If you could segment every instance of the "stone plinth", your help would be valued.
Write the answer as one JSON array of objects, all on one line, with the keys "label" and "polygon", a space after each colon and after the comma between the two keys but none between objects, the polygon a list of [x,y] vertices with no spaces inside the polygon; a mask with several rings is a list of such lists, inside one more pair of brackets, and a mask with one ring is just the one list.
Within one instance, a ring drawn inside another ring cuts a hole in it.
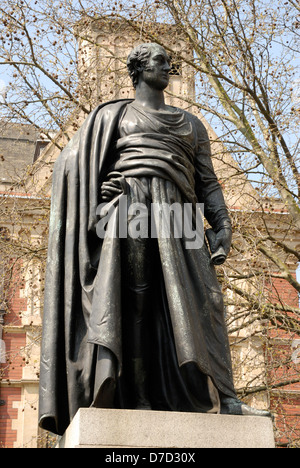
[{"label": "stone plinth", "polygon": [[154,411],[143,411],[87,408],[79,410],[66,432],[58,444],[58,448],[177,448],[275,448],[272,423],[271,419],[267,418],[247,416],[236,416]]}]

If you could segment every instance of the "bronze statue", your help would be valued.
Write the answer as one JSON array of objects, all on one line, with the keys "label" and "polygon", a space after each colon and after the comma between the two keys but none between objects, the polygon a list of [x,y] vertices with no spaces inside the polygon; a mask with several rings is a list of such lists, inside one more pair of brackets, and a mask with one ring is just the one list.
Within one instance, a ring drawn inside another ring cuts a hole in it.
[{"label": "bronze statue", "polygon": [[[252,409],[237,399],[233,383],[229,344],[224,318],[223,297],[206,241],[196,248],[187,248],[186,232],[175,235],[175,215],[169,236],[151,235],[150,224],[159,222],[152,206],[189,207],[194,224],[199,203],[204,205],[204,214],[212,229],[208,236],[212,254],[222,251],[216,262],[223,262],[230,251],[232,233],[231,224],[221,189],[212,166],[209,139],[203,124],[192,114],[165,104],[164,91],[169,81],[170,59],[165,50],[157,44],[143,44],[133,49],[128,58],[128,69],[136,91],[136,100],[119,100],[98,106],[90,115],[56,161],[53,182],[49,245],[46,279],[40,385],[40,426],[57,434],[62,434],[80,407],[118,408],[262,415],[269,413]],[[140,236],[130,234],[135,213],[130,212],[132,205],[140,207],[139,224],[147,227]],[[110,209],[109,223],[115,235],[102,235],[103,206]],[[127,217],[126,233],[119,222],[124,213],[124,205]]]}]

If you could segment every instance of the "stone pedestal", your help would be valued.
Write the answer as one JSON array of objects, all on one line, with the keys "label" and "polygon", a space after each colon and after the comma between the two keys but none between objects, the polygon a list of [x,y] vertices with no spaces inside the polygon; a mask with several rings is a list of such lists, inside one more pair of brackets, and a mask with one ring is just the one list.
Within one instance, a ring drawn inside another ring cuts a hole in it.
[{"label": "stone pedestal", "polygon": [[172,448],[275,448],[272,421],[268,418],[202,414],[196,413],[188,413],[153,411],[144,411],[88,408],[79,410],[66,432],[58,444],[58,448]]}]

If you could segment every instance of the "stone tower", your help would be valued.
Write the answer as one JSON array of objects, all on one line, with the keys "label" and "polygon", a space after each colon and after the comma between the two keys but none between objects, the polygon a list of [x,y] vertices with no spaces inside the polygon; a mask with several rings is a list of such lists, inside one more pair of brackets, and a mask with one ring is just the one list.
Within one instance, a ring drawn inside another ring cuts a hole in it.
[{"label": "stone tower", "polygon": [[[78,24],[76,32],[78,36],[79,48],[78,67],[82,85],[81,94],[83,100],[93,108],[97,103],[118,99],[134,98],[134,91],[127,71],[126,62],[127,56],[136,45],[146,42],[156,42],[155,40],[144,36],[142,32],[127,25],[124,21],[109,20],[82,22]],[[172,62],[171,78],[167,94],[167,104],[187,108],[187,103],[175,96],[186,96],[193,97],[195,88],[192,68],[182,62],[175,56],[171,56]],[[182,55],[192,59],[193,54],[184,41],[178,35],[174,26],[157,26],[160,34],[165,35],[171,33],[174,28],[174,37],[176,37],[175,48]]]}]

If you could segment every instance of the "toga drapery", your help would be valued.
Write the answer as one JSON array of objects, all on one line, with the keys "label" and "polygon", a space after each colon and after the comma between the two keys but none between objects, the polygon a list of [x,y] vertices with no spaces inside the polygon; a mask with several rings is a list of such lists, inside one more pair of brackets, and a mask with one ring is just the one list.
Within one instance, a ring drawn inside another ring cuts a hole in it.
[{"label": "toga drapery", "polygon": [[[166,113],[146,112],[133,102],[123,100],[104,104],[94,110],[57,159],[54,170],[44,308],[40,379],[40,426],[57,434],[62,434],[79,408],[93,405],[101,407],[113,406],[126,407],[126,390],[122,381],[122,354],[127,342],[123,332],[122,318],[126,304],[122,298],[122,275],[126,274],[121,267],[121,244],[118,236],[101,239],[97,236],[96,227],[99,220],[97,209],[100,202],[100,188],[110,172],[118,172],[126,179],[151,178],[151,195],[153,203],[204,203],[205,218],[217,232],[228,217],[221,190],[212,166],[208,136],[202,123],[188,112],[174,109]],[[224,317],[223,298],[206,244],[198,249],[186,249],[183,238],[171,237],[158,240],[159,265],[153,302],[153,386],[154,409],[185,411],[205,411],[205,404],[201,403],[202,374],[208,378],[211,400],[216,389],[235,398],[232,376],[230,353]],[[118,224],[118,203],[110,222]]]}]

